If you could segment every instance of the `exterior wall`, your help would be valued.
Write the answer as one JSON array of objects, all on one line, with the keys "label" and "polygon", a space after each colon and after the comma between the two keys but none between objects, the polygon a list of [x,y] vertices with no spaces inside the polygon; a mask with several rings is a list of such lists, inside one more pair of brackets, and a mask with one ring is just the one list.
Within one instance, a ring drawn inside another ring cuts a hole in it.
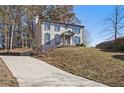
[{"label": "exterior wall", "polygon": [[[82,27],[79,34],[77,34],[75,33],[73,37],[77,36],[80,37],[80,44],[84,43],[83,42],[83,29]],[[72,41],[72,45],[76,45],[73,43]]]},{"label": "exterior wall", "polygon": [[[55,23],[50,23],[50,30],[45,30],[44,27],[44,23],[45,22],[41,23],[41,31],[42,31],[41,35],[42,33],[41,38],[42,36],[41,41],[42,51],[44,52],[51,48],[52,49],[57,47],[59,46],[55,44],[55,36],[56,34],[60,35],[65,32],[70,30],[71,32],[73,28],[73,26],[68,26],[70,27],[66,29],[64,24],[60,24],[60,31],[55,31]],[[75,46],[73,42],[73,37],[77,36],[80,37],[80,44],[84,43],[83,42],[83,29],[82,27],[79,34],[73,34],[75,35],[71,37],[70,40],[70,45]],[[45,39],[44,41],[44,35],[47,33],[51,34],[50,35],[50,44],[46,44],[44,43]],[[62,45],[62,42],[59,44]],[[61,40],[59,41],[62,41],[62,37]]]}]

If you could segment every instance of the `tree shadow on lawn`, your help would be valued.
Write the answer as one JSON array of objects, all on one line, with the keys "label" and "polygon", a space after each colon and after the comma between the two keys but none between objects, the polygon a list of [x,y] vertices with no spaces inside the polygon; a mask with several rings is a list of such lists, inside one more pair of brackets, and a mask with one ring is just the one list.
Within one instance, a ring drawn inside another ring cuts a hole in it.
[{"label": "tree shadow on lawn", "polygon": [[100,51],[113,53],[112,57],[116,59],[120,59],[120,60],[124,61],[124,51],[117,51],[110,49],[100,49]]},{"label": "tree shadow on lawn", "polygon": [[124,54],[117,54],[119,55],[114,55],[111,57],[122,60],[123,62],[124,60]]}]

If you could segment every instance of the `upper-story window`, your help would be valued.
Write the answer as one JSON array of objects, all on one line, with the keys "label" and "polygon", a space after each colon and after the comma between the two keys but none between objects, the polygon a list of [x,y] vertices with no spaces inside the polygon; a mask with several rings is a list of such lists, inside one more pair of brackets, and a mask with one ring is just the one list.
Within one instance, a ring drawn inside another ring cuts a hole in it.
[{"label": "upper-story window", "polygon": [[73,32],[77,34],[81,33],[80,32],[80,27],[75,27],[77,26],[73,27]]},{"label": "upper-story window", "polygon": [[80,44],[80,37],[76,36],[73,38],[73,43],[77,45],[78,44]]},{"label": "upper-story window", "polygon": [[48,33],[47,32],[44,36],[44,43],[46,44],[50,44],[50,34]]},{"label": "upper-story window", "polygon": [[68,29],[70,27],[67,25],[65,25],[65,29]]},{"label": "upper-story window", "polygon": [[55,24],[55,31],[60,31],[60,24]]},{"label": "upper-story window", "polygon": [[55,37],[55,41],[56,45],[60,44],[60,35],[56,34]]},{"label": "upper-story window", "polygon": [[1,21],[0,23],[0,29],[4,28],[3,27],[3,25]]},{"label": "upper-story window", "polygon": [[44,27],[45,30],[50,30],[50,22],[45,22]]},{"label": "upper-story window", "polygon": [[2,18],[0,15],[0,29],[3,29],[4,23],[3,25]]}]

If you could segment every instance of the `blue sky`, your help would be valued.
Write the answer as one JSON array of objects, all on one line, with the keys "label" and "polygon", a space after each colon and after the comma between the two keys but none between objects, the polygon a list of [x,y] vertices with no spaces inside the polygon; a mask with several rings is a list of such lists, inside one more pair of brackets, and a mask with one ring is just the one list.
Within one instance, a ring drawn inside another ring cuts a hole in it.
[{"label": "blue sky", "polygon": [[99,43],[104,41],[109,37],[104,35],[106,34],[102,33],[102,31],[107,27],[104,25],[104,21],[103,20],[110,15],[113,14],[113,10],[114,6],[106,5],[98,5],[100,6],[96,5],[88,5],[90,6],[86,5],[76,5],[78,6],[74,6],[74,12],[75,12],[77,17],[81,20],[82,23],[80,24],[84,25],[89,32],[90,33],[91,43],[91,44],[89,45],[94,46]]}]

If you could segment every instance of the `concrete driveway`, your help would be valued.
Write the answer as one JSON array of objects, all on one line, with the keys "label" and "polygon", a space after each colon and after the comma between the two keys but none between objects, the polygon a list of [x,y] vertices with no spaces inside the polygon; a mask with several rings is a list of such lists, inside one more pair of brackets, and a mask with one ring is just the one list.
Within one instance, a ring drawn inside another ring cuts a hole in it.
[{"label": "concrete driveway", "polygon": [[80,77],[66,72],[59,69],[42,61],[32,57],[26,56],[0,56],[5,63],[13,74],[17,79],[19,83],[19,86],[24,87],[33,87],[50,86],[71,86],[88,87],[92,87],[90,86],[97,87],[107,87],[107,85],[106,85],[89,80],[85,78]]}]

